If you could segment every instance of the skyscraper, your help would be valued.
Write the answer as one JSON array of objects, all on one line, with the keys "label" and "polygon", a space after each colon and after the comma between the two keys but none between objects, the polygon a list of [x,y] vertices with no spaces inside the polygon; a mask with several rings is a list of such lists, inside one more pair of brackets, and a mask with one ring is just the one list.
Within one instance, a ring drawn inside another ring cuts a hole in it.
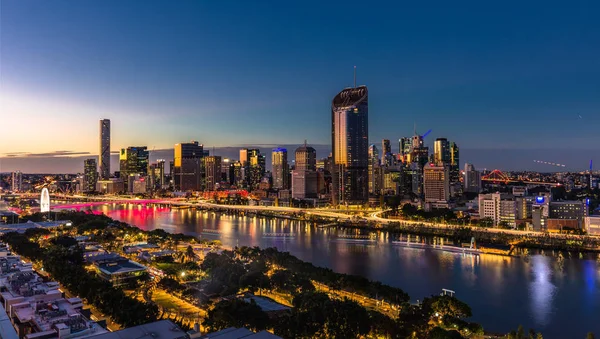
[{"label": "skyscraper", "polygon": [[450,144],[446,138],[437,138],[434,143],[434,162],[436,165],[449,164],[451,159],[450,150]]},{"label": "skyscraper", "polygon": [[289,189],[289,166],[287,156],[287,150],[284,148],[275,148],[272,152],[272,168],[273,184],[273,188],[278,189]]},{"label": "skyscraper", "polygon": [[203,189],[202,185],[203,177],[203,161],[204,153],[203,146],[196,141],[193,141],[189,143],[180,143],[175,145],[174,150],[173,180],[175,190],[184,191],[199,191]]},{"label": "skyscraper", "polygon": [[450,192],[449,183],[449,171],[447,165],[443,165],[437,166],[433,164],[427,164],[423,170],[423,181],[425,200],[427,202],[431,202],[448,201]]},{"label": "skyscraper", "polygon": [[382,139],[382,146],[381,161],[381,165],[386,167],[392,165],[392,154],[390,140],[386,139]]},{"label": "skyscraper", "polygon": [[381,177],[379,153],[377,148],[374,144],[369,147],[369,162],[368,166],[369,184],[369,194],[379,194],[381,190],[380,179]]},{"label": "skyscraper", "polygon": [[261,181],[265,174],[266,170],[266,161],[265,156],[261,154],[259,149],[248,149],[247,152],[247,162],[246,168],[249,170],[245,174],[248,183],[249,189],[257,189]]},{"label": "skyscraper", "polygon": [[91,192],[96,191],[96,186],[98,179],[98,175],[97,168],[96,159],[93,158],[89,159],[84,159],[84,183],[83,192]]},{"label": "skyscraper", "polygon": [[473,164],[465,163],[464,172],[464,192],[479,193],[481,188],[481,176],[480,172],[476,170]]},{"label": "skyscraper", "polygon": [[304,145],[299,147],[295,151],[295,170],[305,170],[316,171],[316,151],[313,147],[307,146],[306,141],[305,141]]},{"label": "skyscraper", "polygon": [[352,88],[346,88],[336,95],[332,101],[332,149],[334,165],[333,166],[332,201],[334,205],[341,204],[362,204],[368,200],[368,93],[366,85]]},{"label": "skyscraper", "polygon": [[215,190],[218,188],[217,184],[221,182],[221,156],[211,156],[204,157],[205,177],[206,177],[205,184],[205,189],[210,191]]},{"label": "skyscraper", "polygon": [[309,146],[306,143],[302,146],[298,147],[295,151],[295,168],[292,172],[292,197],[297,199],[316,198],[318,191],[318,175],[316,171],[316,152],[314,148]]},{"label": "skyscraper", "polygon": [[146,146],[138,146],[136,147],[132,146],[125,149],[121,149],[120,156],[120,173],[121,179],[122,177],[125,183],[128,177],[133,175],[148,176],[149,152]]},{"label": "skyscraper", "polygon": [[99,121],[100,133],[99,157],[98,161],[100,176],[101,180],[107,180],[110,176],[110,119],[103,119]]},{"label": "skyscraper", "polygon": [[450,182],[452,183],[456,183],[460,181],[460,168],[459,153],[459,149],[458,145],[454,142],[451,142],[450,145]]}]

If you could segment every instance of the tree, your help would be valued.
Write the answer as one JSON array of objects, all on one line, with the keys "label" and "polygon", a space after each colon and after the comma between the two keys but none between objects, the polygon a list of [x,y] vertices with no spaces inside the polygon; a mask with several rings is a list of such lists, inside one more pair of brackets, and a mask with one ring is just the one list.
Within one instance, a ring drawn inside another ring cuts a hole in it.
[{"label": "tree", "polygon": [[188,260],[189,261],[194,261],[197,257],[196,253],[194,251],[193,247],[190,245],[188,245],[184,254],[184,258]]},{"label": "tree", "polygon": [[592,332],[588,332],[590,333],[587,333],[586,339],[595,339],[595,336]]},{"label": "tree", "polygon": [[230,300],[224,300],[216,304],[214,308],[209,311],[207,317],[202,324],[207,327],[209,331],[216,331],[230,327],[245,327],[255,331],[260,331],[267,328],[269,319],[266,313],[253,301],[249,303],[237,298]]}]

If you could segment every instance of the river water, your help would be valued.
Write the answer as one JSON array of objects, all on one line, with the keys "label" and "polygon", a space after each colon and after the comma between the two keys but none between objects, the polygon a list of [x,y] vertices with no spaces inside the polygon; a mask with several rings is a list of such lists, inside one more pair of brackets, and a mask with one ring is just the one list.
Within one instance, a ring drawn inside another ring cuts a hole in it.
[{"label": "river water", "polygon": [[[457,297],[470,305],[473,311],[471,320],[482,324],[487,331],[506,332],[520,325],[541,331],[546,339],[584,338],[589,330],[600,336],[600,257],[572,257],[567,253],[560,256],[552,253],[532,254],[522,257],[508,257],[486,254],[477,256],[424,249],[409,248],[392,245],[390,237],[385,231],[378,234],[376,243],[356,243],[334,238],[340,232],[358,232],[332,229],[320,229],[304,222],[256,217],[234,216],[191,209],[173,210],[166,208],[125,205],[105,205],[92,208],[113,218],[147,230],[159,228],[169,232],[201,235],[209,239],[220,239],[225,246],[244,246],[275,247],[319,266],[328,267],[337,272],[364,276],[405,290],[411,297],[412,301],[441,292],[443,288],[454,290]],[[269,237],[263,234],[275,232],[296,233],[295,237],[286,239]]]}]

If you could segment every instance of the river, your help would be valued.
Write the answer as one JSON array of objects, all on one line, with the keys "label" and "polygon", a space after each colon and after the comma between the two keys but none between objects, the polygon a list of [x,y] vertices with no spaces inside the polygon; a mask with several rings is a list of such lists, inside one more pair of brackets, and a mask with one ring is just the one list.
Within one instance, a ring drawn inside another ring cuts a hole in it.
[{"label": "river", "polygon": [[[434,294],[440,294],[443,288],[454,290],[457,297],[470,305],[473,311],[471,320],[482,324],[486,330],[505,333],[521,324],[527,330],[532,328],[543,333],[545,339],[584,338],[589,330],[600,336],[600,257],[590,256],[582,258],[572,257],[566,252],[563,257],[552,253],[527,255],[523,257],[507,257],[487,254],[478,256],[395,246],[386,232],[377,234],[377,241],[372,243],[354,243],[335,239],[335,235],[341,232],[358,232],[354,230],[319,229],[304,222],[281,219],[271,219],[256,217],[235,216],[191,209],[175,209],[126,205],[104,205],[93,208],[113,218],[147,230],[159,228],[169,232],[202,235],[209,239],[220,239],[225,246],[243,246],[276,247],[283,251],[288,251],[299,258],[319,266],[328,267],[337,272],[359,275],[404,289],[411,297],[412,301]],[[284,239],[264,237],[263,233],[288,232],[296,233],[296,237]]]}]

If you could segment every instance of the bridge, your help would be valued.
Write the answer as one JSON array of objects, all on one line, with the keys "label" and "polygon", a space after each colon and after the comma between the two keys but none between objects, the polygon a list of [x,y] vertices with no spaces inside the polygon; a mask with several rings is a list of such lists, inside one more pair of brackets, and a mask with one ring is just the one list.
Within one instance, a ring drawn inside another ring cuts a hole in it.
[{"label": "bridge", "polygon": [[497,169],[486,175],[481,178],[482,181],[493,183],[502,183],[506,184],[513,183],[522,183],[530,185],[550,186],[554,187],[562,185],[560,183],[552,182],[540,182],[532,181],[516,180],[510,177],[501,171]]}]

